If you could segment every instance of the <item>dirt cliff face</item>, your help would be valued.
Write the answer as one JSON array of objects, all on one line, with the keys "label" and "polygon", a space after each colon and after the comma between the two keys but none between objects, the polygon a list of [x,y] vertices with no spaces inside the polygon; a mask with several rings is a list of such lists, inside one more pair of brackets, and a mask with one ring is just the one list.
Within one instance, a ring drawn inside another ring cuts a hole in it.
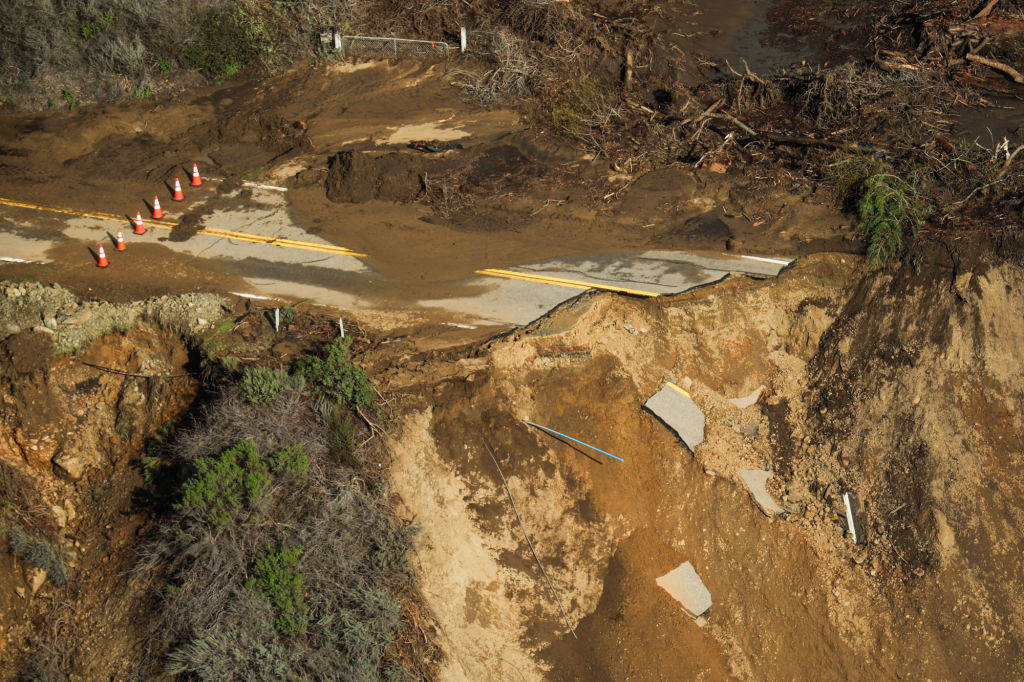
[{"label": "dirt cliff face", "polygon": [[[0,557],[0,653],[0,677],[11,678],[20,672],[72,671],[89,679],[126,679],[149,673],[136,669],[140,649],[152,634],[147,623],[156,598],[148,581],[128,576],[137,559],[138,536],[150,526],[152,510],[139,495],[144,483],[144,445],[169,421],[178,419],[195,399],[199,386],[193,360],[180,331],[167,327],[195,325],[195,313],[211,315],[217,299],[166,299],[128,306],[80,302],[58,288],[21,284],[5,286],[2,305],[9,327],[28,327],[38,315],[41,324],[6,336],[0,344],[0,495],[4,500],[4,548],[13,550],[9,532],[20,533],[52,549],[53,563],[47,569],[6,551]],[[65,342],[85,344],[81,350],[54,355],[55,347]],[[124,324],[124,331],[103,334],[104,328]],[[104,335],[89,344],[96,332]]]},{"label": "dirt cliff face", "polygon": [[[1020,675],[1020,519],[1020,380],[1015,369],[1024,344],[1024,326],[1018,315],[1022,269],[1009,264],[958,272],[939,264],[887,274],[860,270],[857,258],[821,255],[803,260],[777,281],[734,280],[672,299],[643,302],[611,296],[584,297],[468,356],[441,358],[384,372],[392,388],[407,392],[409,411],[393,442],[395,486],[409,512],[424,528],[419,552],[423,592],[443,624],[451,680],[505,675],[512,666],[526,679],[722,679],[860,679]],[[684,384],[706,416],[705,442],[691,455],[642,405],[667,380]],[[684,561],[692,562],[715,602],[703,626],[691,621],[654,580]],[[769,488],[790,514],[767,518],[752,501],[737,472],[761,467],[776,471]],[[563,617],[524,538],[488,450],[494,451],[528,533],[568,616]],[[855,546],[842,524],[844,491],[859,495],[868,543]],[[621,464],[550,438],[522,423],[526,419],[545,424],[623,457]],[[757,403],[742,409],[729,401],[766,386]]]},{"label": "dirt cliff face", "polygon": [[[1019,372],[1024,350],[1024,323],[1021,319],[1024,272],[1015,263],[980,263],[972,267],[926,264],[918,275],[910,265],[895,274],[867,279],[856,289],[838,319],[823,338],[808,375],[811,391],[793,419],[809,440],[785,464],[793,468],[793,479],[821,495],[824,489],[854,491],[865,501],[870,575],[882,594],[892,595],[891,609],[902,616],[925,650],[959,652],[957,657],[933,657],[924,669],[930,678],[947,679],[964,674],[983,677],[1021,671],[1024,570],[1017,559],[1024,548],[1021,468],[1024,463],[1020,407],[1024,402],[1024,383]],[[835,511],[834,505],[810,503],[808,512],[823,521]]]}]

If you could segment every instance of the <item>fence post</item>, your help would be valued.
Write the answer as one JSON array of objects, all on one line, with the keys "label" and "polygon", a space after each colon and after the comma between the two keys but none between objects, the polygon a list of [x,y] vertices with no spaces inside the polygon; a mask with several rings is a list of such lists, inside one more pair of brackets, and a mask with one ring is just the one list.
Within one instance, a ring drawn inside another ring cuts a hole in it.
[{"label": "fence post", "polygon": [[394,54],[394,55],[397,60],[398,55],[397,42],[397,38],[395,38],[394,40],[393,38]]}]

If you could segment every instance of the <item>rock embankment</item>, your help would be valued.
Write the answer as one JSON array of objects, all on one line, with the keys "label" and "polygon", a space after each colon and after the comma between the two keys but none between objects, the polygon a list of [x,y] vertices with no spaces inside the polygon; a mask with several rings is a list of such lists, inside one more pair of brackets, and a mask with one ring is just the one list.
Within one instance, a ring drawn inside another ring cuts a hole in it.
[{"label": "rock embankment", "polygon": [[83,301],[59,285],[45,285],[21,282],[0,282],[0,340],[25,332],[41,333],[52,337],[54,348],[59,352],[68,352],[80,349],[94,339],[113,331],[125,331],[141,320],[153,321],[160,327],[186,337],[202,331],[211,321],[223,315],[222,298],[211,294],[190,294],[167,296],[124,304],[118,304],[101,301]]}]

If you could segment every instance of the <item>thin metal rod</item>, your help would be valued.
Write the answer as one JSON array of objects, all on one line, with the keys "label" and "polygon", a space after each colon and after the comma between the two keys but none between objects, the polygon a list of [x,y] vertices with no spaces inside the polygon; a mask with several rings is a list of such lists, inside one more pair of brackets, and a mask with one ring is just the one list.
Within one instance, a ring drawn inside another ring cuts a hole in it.
[{"label": "thin metal rod", "polygon": [[530,539],[507,482],[504,476],[501,468],[495,456],[488,443],[484,440],[484,444],[498,472],[510,501],[516,517],[534,558],[544,577],[566,625],[575,639],[578,639],[574,629],[570,623],[569,620],[551,580],[548,575]]},{"label": "thin metal rod", "polygon": [[601,449],[562,433],[541,425],[526,420],[522,420],[527,424],[536,427],[553,434],[557,435],[584,446],[608,456],[618,461],[623,462],[623,459]]}]

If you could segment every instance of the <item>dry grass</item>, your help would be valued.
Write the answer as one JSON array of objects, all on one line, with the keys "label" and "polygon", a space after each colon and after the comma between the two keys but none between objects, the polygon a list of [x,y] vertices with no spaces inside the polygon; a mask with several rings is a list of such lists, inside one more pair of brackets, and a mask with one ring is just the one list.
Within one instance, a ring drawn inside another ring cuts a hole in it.
[{"label": "dry grass", "polygon": [[[399,522],[387,503],[388,489],[365,479],[353,466],[359,455],[343,460],[335,456],[329,425],[322,418],[346,409],[325,410],[305,387],[297,386],[287,389],[270,406],[245,403],[233,388],[208,404],[165,450],[171,464],[165,470],[182,472],[173,481],[189,475],[191,462],[219,453],[243,439],[251,439],[263,457],[286,446],[301,445],[310,464],[304,475],[272,474],[264,492],[225,524],[211,524],[201,510],[181,509],[165,522],[160,535],[148,548],[136,571],[148,574],[159,567],[171,577],[161,606],[168,671],[188,678],[228,680],[319,679],[377,680],[387,668],[396,679],[416,679],[417,662],[394,643],[406,640],[403,603],[394,596],[405,593],[413,583],[406,557],[414,529]],[[298,563],[308,614],[308,630],[285,637],[275,625],[278,616],[267,600],[245,586],[257,559],[270,549],[301,548]],[[350,442],[366,441],[366,432],[349,416]],[[436,659],[437,651],[424,651],[424,661]]]}]

